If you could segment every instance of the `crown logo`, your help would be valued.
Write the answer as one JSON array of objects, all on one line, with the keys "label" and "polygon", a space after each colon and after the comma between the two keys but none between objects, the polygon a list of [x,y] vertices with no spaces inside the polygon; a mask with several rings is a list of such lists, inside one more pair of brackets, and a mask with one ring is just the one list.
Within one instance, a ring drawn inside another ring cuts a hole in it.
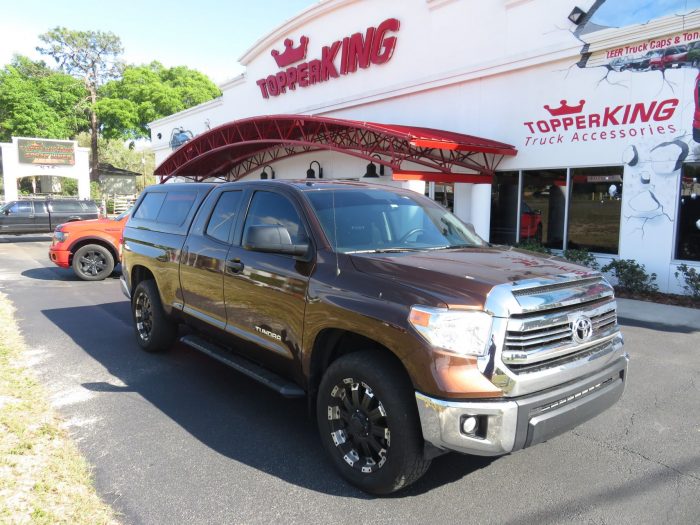
[{"label": "crown logo", "polygon": [[300,61],[306,57],[307,47],[309,39],[305,36],[300,37],[300,44],[295,49],[293,46],[293,40],[288,38],[284,41],[285,50],[282,54],[276,50],[272,50],[271,54],[277,63],[278,67],[282,68],[296,62]]},{"label": "crown logo", "polygon": [[559,116],[573,114],[581,112],[586,101],[582,99],[577,106],[571,106],[567,105],[567,100],[561,100],[560,102],[561,106],[558,108],[551,108],[548,104],[543,107],[549,112],[551,116]]}]

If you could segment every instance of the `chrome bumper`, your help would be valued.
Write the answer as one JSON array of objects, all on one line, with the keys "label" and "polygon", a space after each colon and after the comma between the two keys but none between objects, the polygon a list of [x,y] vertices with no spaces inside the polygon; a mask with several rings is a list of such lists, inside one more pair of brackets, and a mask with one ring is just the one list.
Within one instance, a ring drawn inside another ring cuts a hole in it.
[{"label": "chrome bumper", "polygon": [[[444,401],[416,392],[416,398],[424,439],[439,449],[484,456],[496,456],[505,454],[540,443],[569,430],[594,417],[614,404],[622,395],[626,381],[628,357],[626,353],[617,360],[603,369],[578,381],[537,394],[495,401]],[[477,416],[483,427],[478,437],[465,434],[461,429],[463,417]]]}]

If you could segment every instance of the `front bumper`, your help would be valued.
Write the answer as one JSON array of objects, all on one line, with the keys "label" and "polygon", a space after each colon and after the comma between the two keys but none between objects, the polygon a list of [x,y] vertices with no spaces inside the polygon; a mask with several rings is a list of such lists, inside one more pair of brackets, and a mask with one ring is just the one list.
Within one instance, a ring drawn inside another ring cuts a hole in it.
[{"label": "front bumper", "polygon": [[[628,363],[628,358],[625,353],[615,361],[596,373],[578,381],[540,393],[516,398],[493,401],[446,401],[432,398],[416,392],[416,398],[424,439],[439,449],[484,456],[496,456],[505,454],[543,442],[577,426],[599,414],[614,404],[621,396],[625,387]],[[476,416],[480,423],[480,432],[475,435],[465,434],[461,429],[463,417]]]},{"label": "front bumper", "polygon": [[70,260],[71,254],[69,250],[57,250],[52,248],[49,249],[49,258],[52,262],[60,267],[66,268],[70,268]]}]

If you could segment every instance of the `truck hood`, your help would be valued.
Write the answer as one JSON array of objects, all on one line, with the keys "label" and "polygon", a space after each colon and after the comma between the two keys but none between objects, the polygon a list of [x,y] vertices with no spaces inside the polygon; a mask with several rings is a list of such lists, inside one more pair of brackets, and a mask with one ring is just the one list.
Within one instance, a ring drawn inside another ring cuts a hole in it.
[{"label": "truck hood", "polygon": [[445,304],[483,307],[489,292],[496,285],[531,279],[548,278],[564,274],[589,275],[593,270],[573,264],[555,256],[539,256],[523,250],[488,247],[416,252],[365,254],[349,254],[352,263],[358,271],[385,279],[389,279],[431,295]]},{"label": "truck hood", "polygon": [[69,231],[73,229],[84,229],[89,228],[93,226],[105,224],[112,224],[118,227],[119,223],[108,218],[101,218],[97,219],[90,219],[63,223],[57,226],[61,227],[63,231]]}]

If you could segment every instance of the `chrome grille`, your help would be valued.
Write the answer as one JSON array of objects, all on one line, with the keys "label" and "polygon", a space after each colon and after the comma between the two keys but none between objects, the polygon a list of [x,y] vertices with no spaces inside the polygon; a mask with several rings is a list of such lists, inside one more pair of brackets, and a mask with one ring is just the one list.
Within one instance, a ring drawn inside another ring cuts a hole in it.
[{"label": "chrome grille", "polygon": [[[509,318],[502,357],[503,363],[516,369],[521,365],[529,365],[553,360],[583,350],[617,332],[617,318],[615,301],[609,298],[543,311],[536,314],[517,315]],[[583,343],[576,341],[573,336],[573,322],[582,316],[589,318],[592,326],[592,333],[589,339]]]}]

